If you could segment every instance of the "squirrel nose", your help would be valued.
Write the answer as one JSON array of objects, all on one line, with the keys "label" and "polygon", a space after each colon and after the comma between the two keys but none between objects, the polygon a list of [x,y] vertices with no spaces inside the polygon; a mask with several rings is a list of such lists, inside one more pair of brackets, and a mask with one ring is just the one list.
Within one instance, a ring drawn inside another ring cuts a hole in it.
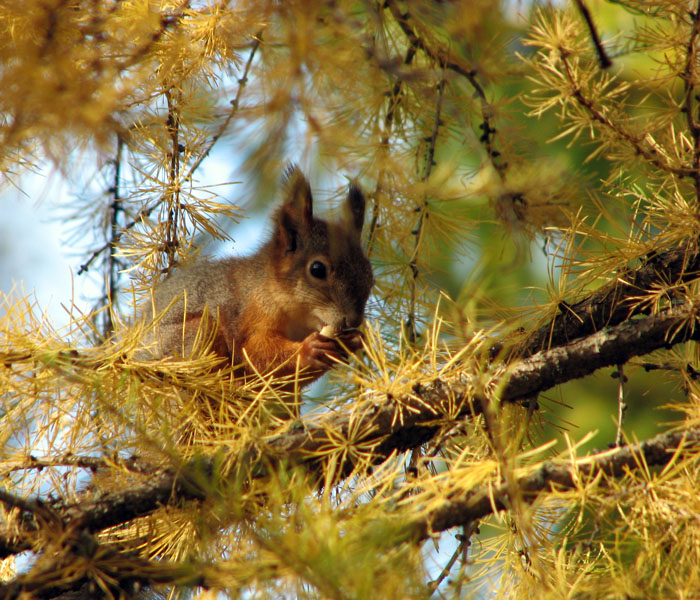
[{"label": "squirrel nose", "polygon": [[353,315],[350,317],[345,317],[343,320],[343,329],[353,329],[359,327],[362,323],[363,319],[361,314],[359,315]]}]

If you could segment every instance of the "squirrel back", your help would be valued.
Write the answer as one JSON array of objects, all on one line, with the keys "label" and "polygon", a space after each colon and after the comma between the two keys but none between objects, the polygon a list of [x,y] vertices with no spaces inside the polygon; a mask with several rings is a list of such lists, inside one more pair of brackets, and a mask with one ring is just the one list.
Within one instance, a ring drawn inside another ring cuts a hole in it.
[{"label": "squirrel back", "polygon": [[197,337],[210,335],[213,339],[212,351],[240,366],[240,374],[275,371],[279,375],[289,375],[303,369],[306,373],[306,382],[315,379],[346,355],[345,349],[354,350],[361,344],[357,328],[362,323],[365,305],[373,282],[371,266],[360,244],[365,210],[365,197],[355,185],[350,186],[345,204],[345,217],[340,223],[330,223],[314,217],[312,196],[308,182],[298,169],[294,168],[287,173],[284,184],[285,200],[273,215],[273,235],[252,256],[200,261],[176,270],[154,289],[153,301],[143,312],[148,321],[172,304],[154,328],[151,352],[157,357],[190,355]]}]

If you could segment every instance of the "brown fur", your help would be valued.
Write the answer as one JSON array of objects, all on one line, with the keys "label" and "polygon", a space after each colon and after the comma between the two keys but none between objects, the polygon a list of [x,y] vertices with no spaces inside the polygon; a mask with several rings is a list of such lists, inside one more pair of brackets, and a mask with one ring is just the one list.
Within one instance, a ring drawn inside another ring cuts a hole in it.
[{"label": "brown fur", "polygon": [[[271,238],[252,256],[211,261],[205,260],[175,271],[154,290],[153,305],[143,312],[149,321],[176,300],[155,328],[151,346],[154,357],[187,356],[192,352],[197,335],[210,335],[213,339],[212,351],[238,366],[238,375],[249,375],[254,370],[244,357],[260,372],[274,371],[279,375],[293,375],[298,367],[304,371],[305,384],[317,378],[334,365],[333,358],[343,359],[347,354],[343,346],[355,351],[361,343],[356,328],[362,323],[365,305],[373,282],[371,266],[360,245],[366,200],[358,188],[351,186],[345,203],[349,218],[340,223],[328,223],[313,216],[313,201],[308,183],[298,169],[288,171],[284,185],[285,199],[273,217],[274,230]],[[321,263],[326,273],[325,279],[314,276],[313,263]],[[324,327],[332,332],[332,339],[318,332]]]}]

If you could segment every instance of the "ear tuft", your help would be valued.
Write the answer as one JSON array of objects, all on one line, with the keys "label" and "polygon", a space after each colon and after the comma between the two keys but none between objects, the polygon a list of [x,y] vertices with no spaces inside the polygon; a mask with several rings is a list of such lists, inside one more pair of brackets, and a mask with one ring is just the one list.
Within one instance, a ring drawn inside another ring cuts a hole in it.
[{"label": "ear tuft", "polygon": [[347,207],[351,217],[351,225],[358,237],[361,234],[364,223],[365,208],[366,202],[364,194],[356,184],[352,182],[349,187],[347,199]]},{"label": "ear tuft", "polygon": [[290,164],[286,169],[283,178],[283,184],[284,195],[283,210],[292,216],[295,216],[303,225],[310,226],[313,221],[313,201],[310,186],[306,178],[296,165]]},{"label": "ear tuft", "polygon": [[285,253],[292,253],[297,251],[303,238],[303,232],[311,227],[313,220],[313,205],[310,187],[305,177],[295,165],[291,164],[286,168],[282,182],[284,199],[275,216],[275,232],[274,236],[277,242],[277,246]]},{"label": "ear tuft", "polygon": [[294,163],[289,163],[285,168],[281,178],[282,188],[286,187],[287,183],[292,177],[295,172],[299,170],[297,165]]}]

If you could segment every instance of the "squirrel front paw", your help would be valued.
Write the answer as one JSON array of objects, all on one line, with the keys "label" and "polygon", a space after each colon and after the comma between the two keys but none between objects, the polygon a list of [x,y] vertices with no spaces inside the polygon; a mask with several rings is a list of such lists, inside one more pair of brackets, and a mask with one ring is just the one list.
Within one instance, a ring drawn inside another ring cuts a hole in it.
[{"label": "squirrel front paw", "polygon": [[341,332],[335,339],[345,348],[351,353],[355,353],[362,348],[363,333],[356,329],[348,329]]},{"label": "squirrel front paw", "polygon": [[362,345],[362,336],[356,329],[341,334],[334,338],[327,337],[315,331],[304,339],[302,349],[302,366],[325,372],[335,365],[339,361],[345,361],[348,355],[348,351],[351,353],[357,351]]}]

